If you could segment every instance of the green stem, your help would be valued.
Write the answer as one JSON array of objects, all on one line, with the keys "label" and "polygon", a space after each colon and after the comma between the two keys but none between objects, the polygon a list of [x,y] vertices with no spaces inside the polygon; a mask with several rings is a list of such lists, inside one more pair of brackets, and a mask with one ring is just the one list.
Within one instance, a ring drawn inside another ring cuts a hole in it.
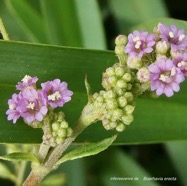
[{"label": "green stem", "polygon": [[[46,150],[44,154],[40,153],[39,157],[45,161],[40,165],[33,166],[30,174],[23,184],[25,186],[37,186],[44,177],[51,171],[55,168],[56,168],[55,165],[64,152],[72,143],[81,132],[92,123],[96,121],[98,118],[100,114],[100,111],[97,109],[95,109],[93,104],[89,103],[84,107],[81,116],[74,128],[72,136],[67,138],[63,144],[59,145],[52,150],[50,154],[48,154],[47,158],[46,156],[49,149]],[[42,150],[44,146],[45,147],[43,143],[40,148]]]},{"label": "green stem", "polygon": [[2,35],[4,40],[10,40],[10,39],[7,32],[6,31],[5,27],[1,18],[0,19],[0,31]]}]

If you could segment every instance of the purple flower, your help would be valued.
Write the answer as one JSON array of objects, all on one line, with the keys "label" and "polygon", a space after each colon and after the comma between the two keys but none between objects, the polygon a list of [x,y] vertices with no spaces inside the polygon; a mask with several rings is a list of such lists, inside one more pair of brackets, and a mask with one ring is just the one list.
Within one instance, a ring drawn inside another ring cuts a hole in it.
[{"label": "purple flower", "polygon": [[128,35],[128,42],[125,48],[125,53],[127,53],[131,56],[130,57],[138,56],[136,57],[142,58],[142,56],[146,53],[151,53],[153,50],[153,48],[152,48],[155,44],[155,36],[152,34],[147,34],[149,33],[144,31],[138,32],[139,31],[134,31],[134,32]]},{"label": "purple flower", "polygon": [[165,26],[165,25],[160,23],[158,26],[158,29],[160,33],[160,36],[159,36],[162,40],[168,42],[166,43],[170,44],[172,50],[176,51],[179,50],[184,50],[187,46],[187,37],[184,31],[185,30],[178,30],[175,25],[171,25],[170,27]]},{"label": "purple flower", "polygon": [[173,95],[173,91],[176,92],[178,92],[180,88],[179,85],[183,80],[184,82],[184,76],[180,71],[174,64],[172,60],[167,60],[163,58],[160,58],[155,64],[151,64],[148,68],[150,72],[151,89],[152,91],[156,90],[156,94],[159,95],[163,94],[164,93],[167,97],[171,97]]},{"label": "purple flower", "polygon": [[42,93],[37,91],[33,88],[29,89],[25,89],[22,93],[22,98],[20,101],[20,107],[21,115],[25,120],[28,123],[30,123],[36,120],[38,121],[42,121],[44,116],[46,115],[48,110],[46,105],[46,101]]},{"label": "purple flower", "polygon": [[73,92],[67,89],[67,84],[66,82],[62,82],[58,79],[54,79],[56,80],[46,82],[41,84],[42,90],[42,92],[47,101],[47,102],[52,108],[61,107],[67,102],[71,100],[71,95],[72,97]]},{"label": "purple flower", "polygon": [[28,75],[24,75],[26,76],[20,81],[22,82],[18,82],[18,84],[16,86],[17,90],[21,90],[22,91],[26,88],[32,88],[36,86],[36,81],[37,83],[38,79],[37,77],[32,77]]},{"label": "purple flower", "polygon": [[17,123],[16,122],[20,117],[21,116],[20,109],[20,101],[22,97],[21,94],[13,94],[12,97],[12,99],[9,99],[8,102],[9,108],[6,113],[8,115],[7,119],[9,120],[13,120],[13,123]]},{"label": "purple flower", "polygon": [[177,68],[178,67],[180,69],[184,76],[187,76],[187,53],[182,53],[184,54],[180,53],[179,53],[175,59],[173,60],[175,61],[173,61]]}]

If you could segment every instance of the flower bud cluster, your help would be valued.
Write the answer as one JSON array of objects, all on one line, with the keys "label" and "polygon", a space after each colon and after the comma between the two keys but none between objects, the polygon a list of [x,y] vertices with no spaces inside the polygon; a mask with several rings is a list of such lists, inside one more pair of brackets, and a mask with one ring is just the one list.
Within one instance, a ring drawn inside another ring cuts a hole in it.
[{"label": "flower bud cluster", "polygon": [[43,137],[43,142],[47,145],[54,147],[58,145],[63,143],[65,140],[67,138],[71,136],[73,131],[69,126],[65,119],[65,116],[63,112],[59,112],[57,113],[51,113],[49,117],[44,120],[45,124],[43,127],[44,134]]},{"label": "flower bud cluster", "polygon": [[124,130],[126,125],[128,125],[133,121],[133,117],[132,113],[133,113],[135,107],[134,104],[134,97],[132,93],[124,91],[125,92],[117,92],[113,89],[112,89],[104,91],[105,90],[103,90],[98,93],[96,93],[93,95],[95,107],[101,110],[102,110],[101,117],[99,118],[102,122],[103,125],[106,130],[115,129],[120,132]]}]

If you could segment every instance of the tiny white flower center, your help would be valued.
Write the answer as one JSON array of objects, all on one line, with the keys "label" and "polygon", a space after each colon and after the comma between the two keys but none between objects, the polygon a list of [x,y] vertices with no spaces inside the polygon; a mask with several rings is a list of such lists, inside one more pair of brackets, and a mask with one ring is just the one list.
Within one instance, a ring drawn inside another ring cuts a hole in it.
[{"label": "tiny white flower center", "polygon": [[136,42],[140,40],[140,37],[137,36],[133,38],[133,41]]},{"label": "tiny white flower center", "polygon": [[25,75],[25,76],[21,81],[25,83],[26,83],[30,80],[28,79],[31,79],[31,76],[27,75]]},{"label": "tiny white flower center", "polygon": [[57,91],[56,92],[50,95],[48,95],[48,100],[52,101],[56,101],[60,99],[61,98],[61,94]]},{"label": "tiny white flower center", "polygon": [[179,68],[182,67],[186,70],[187,70],[187,62],[183,61],[179,62],[177,65]]},{"label": "tiny white flower center", "polygon": [[135,48],[138,49],[139,49],[142,43],[140,42],[142,41],[137,41],[135,45]]},{"label": "tiny white flower center", "polygon": [[183,35],[182,33],[179,37],[179,41],[182,41],[185,37],[184,33]]},{"label": "tiny white flower center", "polygon": [[35,103],[30,102],[27,106],[28,109],[34,110],[35,104]]},{"label": "tiny white flower center", "polygon": [[9,107],[9,109],[13,110],[15,107],[15,105],[14,104],[10,104]]},{"label": "tiny white flower center", "polygon": [[169,37],[172,38],[174,38],[174,33],[170,31],[169,33]]},{"label": "tiny white flower center", "polygon": [[166,82],[166,81],[169,77],[169,76],[162,74],[161,73],[159,80],[164,81],[162,82]]}]

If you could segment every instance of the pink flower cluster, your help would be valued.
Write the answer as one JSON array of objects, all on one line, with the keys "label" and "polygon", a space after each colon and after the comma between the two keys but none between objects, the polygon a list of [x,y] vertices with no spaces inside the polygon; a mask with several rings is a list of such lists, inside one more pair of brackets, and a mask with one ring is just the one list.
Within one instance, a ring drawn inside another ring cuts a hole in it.
[{"label": "pink flower cluster", "polygon": [[22,79],[22,81],[17,84],[16,88],[21,91],[17,95],[15,92],[12,96],[12,98],[8,100],[9,109],[7,110],[6,114],[8,115],[7,119],[9,120],[13,120],[13,123],[17,123],[16,122],[21,116],[25,121],[28,124],[34,121],[42,121],[44,117],[47,113],[49,108],[53,109],[57,107],[61,107],[67,102],[71,100],[71,95],[72,97],[73,92],[67,89],[67,84],[66,82],[62,82],[58,79],[52,80],[54,81],[49,81],[41,84],[42,89],[40,90],[36,88],[36,83],[38,79],[37,77],[31,77],[27,75]]},{"label": "pink flower cluster", "polygon": [[175,52],[176,55],[174,57],[166,58],[161,58],[156,61],[156,63],[150,65],[148,68],[150,72],[151,90],[156,90],[157,95],[165,94],[167,97],[171,97],[174,93],[174,92],[178,92],[180,89],[179,84],[185,80],[185,76],[187,76],[187,54],[185,50],[187,49],[187,38],[186,33],[182,30],[178,30],[175,25],[171,25],[170,27],[165,26],[165,25],[160,23],[158,26],[159,35],[160,39],[168,44],[171,52]]}]

